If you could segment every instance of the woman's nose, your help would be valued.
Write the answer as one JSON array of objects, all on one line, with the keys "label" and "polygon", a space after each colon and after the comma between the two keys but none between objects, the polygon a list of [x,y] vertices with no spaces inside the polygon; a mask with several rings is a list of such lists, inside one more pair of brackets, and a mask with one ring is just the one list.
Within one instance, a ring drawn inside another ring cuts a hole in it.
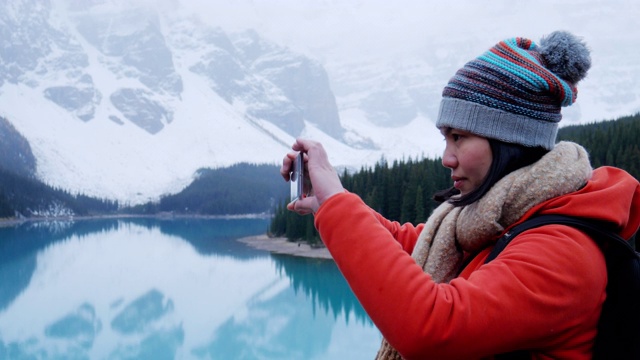
[{"label": "woman's nose", "polygon": [[442,157],[442,165],[447,168],[454,169],[457,165],[457,159],[454,154],[446,149],[445,150]]}]

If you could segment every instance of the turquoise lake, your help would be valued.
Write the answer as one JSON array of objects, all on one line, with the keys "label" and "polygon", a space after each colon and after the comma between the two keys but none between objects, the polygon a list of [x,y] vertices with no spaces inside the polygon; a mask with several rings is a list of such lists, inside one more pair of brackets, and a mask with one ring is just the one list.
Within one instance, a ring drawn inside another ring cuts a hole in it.
[{"label": "turquoise lake", "polygon": [[236,240],[242,237],[265,233],[269,223],[267,219],[102,219],[67,222],[27,222],[20,225],[0,228],[0,359],[373,359],[382,338],[345,282],[333,261],[272,254],[249,247]]}]

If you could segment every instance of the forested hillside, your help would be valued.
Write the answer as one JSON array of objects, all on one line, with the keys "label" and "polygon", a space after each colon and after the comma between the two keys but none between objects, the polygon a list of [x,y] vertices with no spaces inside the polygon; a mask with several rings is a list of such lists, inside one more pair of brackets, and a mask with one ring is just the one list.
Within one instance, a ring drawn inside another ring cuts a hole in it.
[{"label": "forested hillside", "polygon": [[584,146],[590,154],[590,159],[594,168],[605,165],[609,165],[619,167],[626,170],[637,179],[640,179],[640,114],[621,118],[615,121],[607,121],[584,125],[565,127],[559,130],[558,139],[574,141]]},{"label": "forested hillside", "polygon": [[74,215],[81,216],[110,213],[114,213],[118,207],[117,202],[92,198],[81,195],[73,195],[63,190],[55,189],[32,178],[16,174],[0,168],[0,218],[8,218],[17,216],[32,217],[49,217]]},{"label": "forested hillside", "polygon": [[147,213],[168,212],[185,215],[226,215],[271,213],[280,200],[288,196],[288,186],[283,180],[279,173],[279,167],[274,165],[259,165],[243,163],[226,168],[200,170],[196,179],[189,186],[179,193],[162,197],[159,203],[150,203],[129,211]]},{"label": "forested hillside", "polygon": [[[391,163],[381,162],[373,167],[365,167],[353,174],[343,173],[341,177],[344,188],[357,194],[370,206],[389,219],[417,224],[423,222],[438,204],[432,198],[434,193],[450,186],[450,171],[441,165],[441,158],[435,159],[408,159]],[[640,180],[640,113],[613,121],[600,122],[591,124],[566,127],[559,130],[558,140],[573,141],[583,145],[589,153],[593,166],[611,165],[624,169],[636,178]],[[284,236],[292,240],[302,239],[312,242],[319,241],[313,222],[313,216],[300,216],[286,210],[286,201],[283,201],[276,211],[269,230],[272,236]]]},{"label": "forested hillside", "polygon": [[36,165],[36,160],[33,154],[29,143],[14,127],[6,118],[0,116],[0,168],[20,176],[30,178],[34,177]]},{"label": "forested hillside", "polygon": [[272,213],[278,202],[287,196],[289,191],[288,186],[279,175],[279,167],[275,165],[255,165],[243,163],[226,168],[200,170],[197,179],[180,193],[166,196],[158,201],[132,207],[121,206],[115,201],[97,199],[82,195],[73,195],[63,190],[55,189],[32,178],[18,175],[0,168],[0,218],[10,218],[16,216],[37,217],[109,215],[154,215],[160,213],[170,213],[180,215],[235,215]]}]

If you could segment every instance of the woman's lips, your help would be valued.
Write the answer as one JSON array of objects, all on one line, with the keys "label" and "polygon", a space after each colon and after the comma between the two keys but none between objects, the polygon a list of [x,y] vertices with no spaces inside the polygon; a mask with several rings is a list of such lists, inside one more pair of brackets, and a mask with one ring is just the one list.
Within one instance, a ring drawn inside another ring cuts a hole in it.
[{"label": "woman's lips", "polygon": [[459,177],[452,177],[454,187],[457,189],[460,189],[462,187],[464,179]]}]

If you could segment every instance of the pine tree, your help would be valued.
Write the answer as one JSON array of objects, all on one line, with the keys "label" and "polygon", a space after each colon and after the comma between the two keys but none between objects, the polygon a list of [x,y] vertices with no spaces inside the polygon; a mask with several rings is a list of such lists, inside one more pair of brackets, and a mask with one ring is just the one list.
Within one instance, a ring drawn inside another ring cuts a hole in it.
[{"label": "pine tree", "polygon": [[415,217],[413,221],[414,224],[418,224],[426,221],[426,217],[424,201],[424,194],[422,186],[418,185],[416,192],[415,203]]}]

